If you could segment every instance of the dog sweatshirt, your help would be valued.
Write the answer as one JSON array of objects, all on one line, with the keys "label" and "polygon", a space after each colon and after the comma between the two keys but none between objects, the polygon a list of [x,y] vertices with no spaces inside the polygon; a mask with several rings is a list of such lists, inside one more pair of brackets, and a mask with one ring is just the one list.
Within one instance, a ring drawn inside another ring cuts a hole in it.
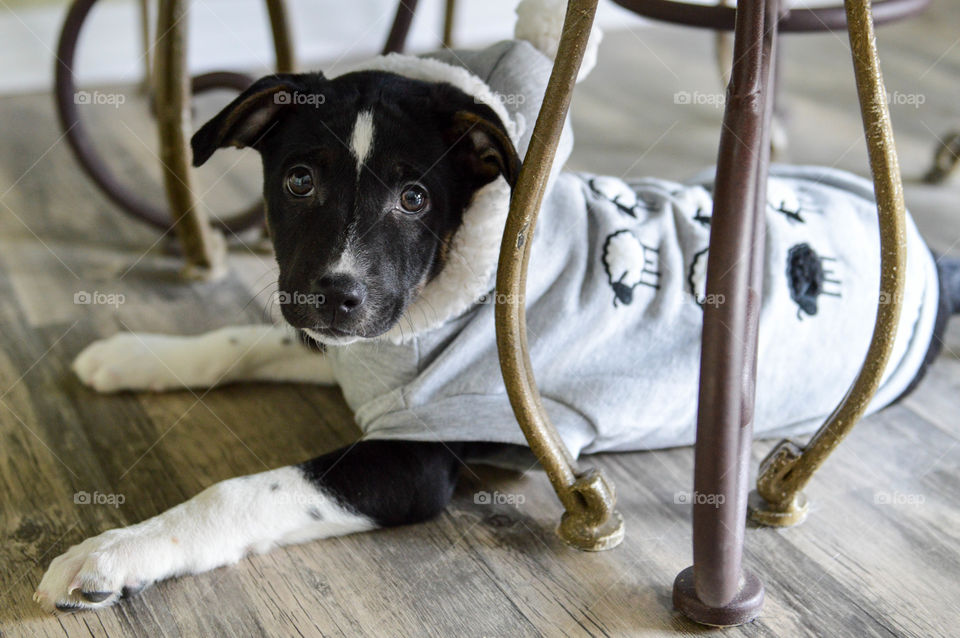
[{"label": "dog sweatshirt", "polygon": [[[701,331],[704,305],[725,302],[705,295],[705,276],[712,209],[713,169],[683,183],[651,178],[625,182],[618,178],[559,172],[573,144],[566,129],[533,239],[525,303],[530,354],[545,408],[572,454],[636,450],[693,444],[695,437]],[[879,234],[871,182],[829,168],[773,166],[768,184],[767,223],[754,430],[761,437],[798,435],[815,430],[846,393],[864,359],[872,333],[879,293]],[[494,323],[495,269],[510,192],[501,178],[477,193],[454,240],[447,266],[409,309],[397,328],[378,341],[363,341],[327,351],[336,376],[366,438],[457,441],[487,441],[526,445],[506,395],[498,362]],[[428,57],[386,56],[364,66],[457,85],[496,108],[523,156],[553,63],[528,43],[510,41],[477,52],[445,52]],[[934,331],[939,292],[935,263],[911,220],[907,219],[907,291],[895,347],[871,412],[899,397],[920,369]]]}]

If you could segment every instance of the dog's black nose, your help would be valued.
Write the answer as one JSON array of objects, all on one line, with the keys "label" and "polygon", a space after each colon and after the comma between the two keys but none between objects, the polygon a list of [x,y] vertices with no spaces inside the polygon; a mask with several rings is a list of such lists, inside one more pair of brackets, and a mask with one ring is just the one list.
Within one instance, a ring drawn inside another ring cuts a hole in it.
[{"label": "dog's black nose", "polygon": [[317,281],[316,292],[322,296],[322,304],[326,309],[334,311],[336,315],[343,317],[348,316],[358,310],[363,304],[367,295],[367,289],[361,281],[347,274],[336,273],[323,276]]}]

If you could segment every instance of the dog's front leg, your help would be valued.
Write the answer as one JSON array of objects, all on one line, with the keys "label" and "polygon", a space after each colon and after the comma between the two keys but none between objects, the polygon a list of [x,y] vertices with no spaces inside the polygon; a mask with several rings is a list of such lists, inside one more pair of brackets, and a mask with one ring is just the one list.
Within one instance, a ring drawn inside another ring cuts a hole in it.
[{"label": "dog's front leg", "polygon": [[300,382],[324,384],[334,384],[333,374],[323,356],[304,347],[288,328],[262,325],[229,327],[195,336],[180,336],[140,333],[120,333],[89,345],[75,359],[72,367],[82,382],[100,392],[113,392],[123,390],[149,390],[156,391],[187,388],[209,388],[227,383],[247,381]]},{"label": "dog's front leg", "polygon": [[394,525],[417,522],[436,515],[446,506],[454,487],[463,444],[365,441],[298,465],[219,482],[183,504],[136,525],[110,530],[80,543],[52,561],[33,598],[48,610],[75,610],[105,606],[156,581],[180,574],[198,573],[237,561],[249,553],[263,553],[274,547]]}]

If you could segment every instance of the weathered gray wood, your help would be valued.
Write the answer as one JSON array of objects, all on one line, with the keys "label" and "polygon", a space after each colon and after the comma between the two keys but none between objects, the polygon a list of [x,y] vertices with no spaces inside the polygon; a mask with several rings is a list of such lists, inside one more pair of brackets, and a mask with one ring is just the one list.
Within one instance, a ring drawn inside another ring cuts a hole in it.
[{"label": "weathered gray wood", "polygon": [[[0,203],[0,627],[6,636],[604,636],[720,634],[691,625],[670,609],[671,578],[690,561],[690,510],[674,501],[677,492],[691,488],[692,450],[683,449],[595,458],[616,483],[628,533],[623,545],[610,553],[584,554],[563,547],[553,532],[559,510],[545,477],[474,468],[466,471],[448,512],[429,524],[289,547],[202,575],[168,581],[103,612],[47,617],[29,599],[52,556],[88,535],[154,515],[221,479],[301,460],[352,441],[357,432],[337,390],[299,386],[233,386],[211,392],[98,396],[82,388],[69,371],[70,359],[89,341],[126,329],[190,333],[269,317],[275,267],[271,258],[236,246],[231,277],[218,284],[185,285],[176,278],[179,262],[152,231],[121,217],[83,177],[61,143],[48,96],[0,98],[0,121],[6,122],[0,154],[0,194],[17,181]],[[725,633],[731,636],[953,636],[960,621],[960,428],[960,323],[947,334],[947,349],[916,394],[858,427],[811,485],[812,514],[804,526],[787,530],[748,529],[746,560],[767,587],[767,604],[758,622]],[[600,66],[582,86],[573,109],[578,145],[570,166],[601,173],[682,177],[714,160],[721,110],[707,105],[676,105],[674,92],[718,92],[710,35],[691,30],[662,27],[607,36]],[[960,64],[960,47],[946,53],[960,23],[949,7],[935,6],[929,16],[881,30],[880,46],[890,89],[924,94],[925,105],[892,107],[910,206],[936,249],[960,255],[959,181],[935,188],[916,184],[932,154],[934,135],[957,126],[960,114],[953,89]],[[793,37],[785,45],[792,160],[866,171],[846,41],[831,35]],[[159,198],[153,129],[144,105],[132,97],[119,111],[93,110],[89,113],[122,174]],[[258,163],[247,157],[206,198],[216,210],[236,209],[254,196]],[[76,490],[124,494],[121,508],[73,504]],[[120,307],[73,304],[76,291],[124,294]],[[524,496],[519,506],[475,504],[478,490]],[[197,183],[206,191],[239,156],[225,154]],[[755,464],[773,443],[765,440],[754,445]]]}]

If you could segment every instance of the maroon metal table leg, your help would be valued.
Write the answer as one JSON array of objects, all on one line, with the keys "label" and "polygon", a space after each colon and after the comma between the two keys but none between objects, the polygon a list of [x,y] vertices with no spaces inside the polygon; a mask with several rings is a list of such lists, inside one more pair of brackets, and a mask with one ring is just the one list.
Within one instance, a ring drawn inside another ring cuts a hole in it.
[{"label": "maroon metal table leg", "polygon": [[[727,30],[733,29],[736,18],[736,8],[723,3],[703,4],[679,0],[613,0],[620,6],[649,18],[686,26]],[[783,16],[779,24],[779,33],[795,33],[846,30],[847,14],[844,5],[831,6],[795,7]],[[876,26],[894,22],[918,14],[929,6],[933,0],[877,0],[871,3],[873,22]]]},{"label": "maroon metal table leg", "polygon": [[771,82],[776,35],[777,0],[741,0],[736,16],[733,64],[719,150],[707,274],[707,296],[718,303],[704,305],[693,507],[693,543],[694,565],[682,571],[674,582],[674,606],[697,623],[722,626],[737,625],[754,620],[762,608],[764,592],[759,579],[742,569],[742,553],[746,516],[747,482],[752,423],[756,365],[756,346],[761,296],[766,176],[769,162],[769,123],[772,111]]},{"label": "maroon metal table leg", "polygon": [[395,53],[402,52],[404,47],[417,4],[417,0],[399,0],[396,14],[383,50],[383,54]]}]

